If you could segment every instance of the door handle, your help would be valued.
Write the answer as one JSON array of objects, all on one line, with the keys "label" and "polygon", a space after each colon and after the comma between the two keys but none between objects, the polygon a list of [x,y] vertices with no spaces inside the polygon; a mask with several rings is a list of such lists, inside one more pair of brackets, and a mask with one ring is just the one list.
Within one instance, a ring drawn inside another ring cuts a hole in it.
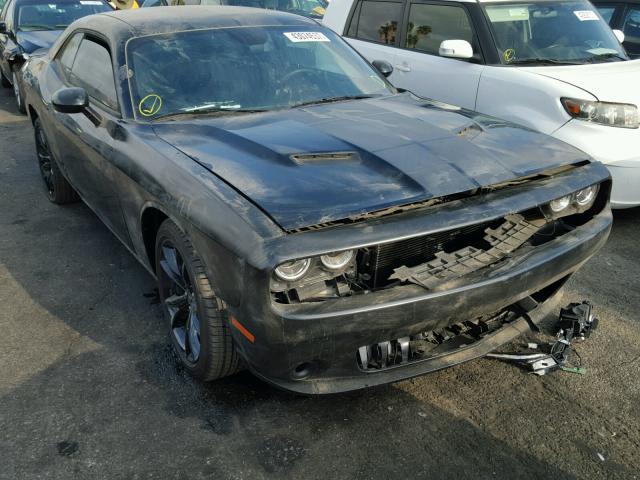
[{"label": "door handle", "polygon": [[395,66],[397,70],[404,72],[411,72],[411,67],[407,64],[401,64]]}]

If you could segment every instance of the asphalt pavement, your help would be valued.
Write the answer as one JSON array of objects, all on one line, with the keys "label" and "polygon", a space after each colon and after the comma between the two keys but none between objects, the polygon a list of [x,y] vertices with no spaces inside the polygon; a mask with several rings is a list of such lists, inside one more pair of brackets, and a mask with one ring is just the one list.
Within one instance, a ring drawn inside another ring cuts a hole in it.
[{"label": "asphalt pavement", "polygon": [[494,360],[482,359],[412,380],[378,388],[324,397],[303,397],[276,390],[245,372],[212,384],[197,384],[176,365],[160,309],[150,296],[155,282],[83,203],[60,207],[47,202],[37,168],[31,124],[17,112],[9,90],[0,91],[0,480],[45,479],[424,479],[567,479],[640,478],[640,209],[617,212],[610,242],[565,287],[565,303],[587,299],[594,302],[601,326],[579,349],[586,375],[558,372],[542,377],[525,374],[514,366]]}]

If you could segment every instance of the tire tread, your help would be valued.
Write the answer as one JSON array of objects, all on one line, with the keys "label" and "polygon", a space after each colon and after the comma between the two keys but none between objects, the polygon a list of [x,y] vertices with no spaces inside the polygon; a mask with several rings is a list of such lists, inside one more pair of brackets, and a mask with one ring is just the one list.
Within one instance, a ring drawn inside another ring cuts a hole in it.
[{"label": "tire tread", "polygon": [[[197,294],[200,298],[204,307],[204,321],[208,323],[207,338],[209,355],[205,360],[204,366],[194,373],[198,378],[204,381],[211,381],[232,375],[241,369],[241,362],[229,328],[227,307],[221,299],[214,292],[202,261],[187,235],[172,221],[167,218],[160,227],[157,234],[156,249],[159,247],[158,240],[164,236],[177,241],[186,251],[182,252],[184,262],[189,262],[195,279]],[[206,340],[202,338],[203,332],[201,327],[201,344]]]}]

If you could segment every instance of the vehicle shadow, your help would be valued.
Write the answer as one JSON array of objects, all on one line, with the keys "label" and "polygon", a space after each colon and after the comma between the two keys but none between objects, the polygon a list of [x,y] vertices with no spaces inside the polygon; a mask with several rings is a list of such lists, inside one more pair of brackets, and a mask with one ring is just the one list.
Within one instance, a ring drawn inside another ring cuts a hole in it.
[{"label": "vehicle shadow", "polygon": [[[528,444],[516,438],[504,440],[495,429],[496,406],[486,405],[491,416],[467,416],[464,405],[483,402],[485,374],[492,374],[493,400],[509,405],[515,384],[526,399],[526,388],[543,389],[536,398],[545,399],[544,383],[533,387],[506,366],[493,363],[495,371],[479,362],[396,385],[328,397],[302,397],[274,389],[245,372],[209,385],[197,384],[178,367],[168,342],[161,313],[149,295],[155,286],[151,278],[83,203],[61,208],[46,201],[35,164],[29,123],[7,125],[8,137],[0,137],[0,151],[12,153],[0,162],[3,188],[0,197],[0,302],[8,306],[0,316],[0,328],[12,327],[4,352],[0,351],[0,369],[10,369],[5,377],[19,377],[0,398],[0,454],[3,460],[0,478],[306,478],[387,478],[392,476],[419,478],[592,478],[631,474],[629,467],[612,462],[600,465],[596,457],[579,476],[572,472],[578,462],[592,456],[590,439],[580,439],[587,447],[583,456],[562,464],[561,455],[550,463],[543,458],[549,447],[540,441],[563,445],[561,425],[558,432],[536,432],[535,418],[526,410],[511,412],[514,418],[526,418]],[[615,231],[637,227],[633,212],[616,215]],[[30,358],[37,358],[43,366],[25,378],[19,371]],[[468,397],[444,385],[467,385]],[[424,393],[438,393],[437,401]]]}]

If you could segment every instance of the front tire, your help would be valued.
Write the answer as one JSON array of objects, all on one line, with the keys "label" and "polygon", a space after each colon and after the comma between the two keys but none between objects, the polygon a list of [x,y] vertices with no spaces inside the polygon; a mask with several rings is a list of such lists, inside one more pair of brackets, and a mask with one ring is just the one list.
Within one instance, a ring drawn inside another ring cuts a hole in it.
[{"label": "front tire", "polygon": [[34,122],[34,129],[37,157],[41,175],[45,186],[48,198],[52,203],[61,204],[71,203],[76,201],[80,198],[62,174],[51,152],[47,138],[42,126],[40,118],[36,118]]},{"label": "front tire", "polygon": [[211,381],[233,374],[239,370],[240,362],[228,325],[228,314],[225,304],[215,295],[201,259],[187,235],[172,220],[165,220],[160,227],[156,236],[155,261],[161,304],[170,325],[170,334],[173,347],[185,369],[194,377],[203,381]]}]

